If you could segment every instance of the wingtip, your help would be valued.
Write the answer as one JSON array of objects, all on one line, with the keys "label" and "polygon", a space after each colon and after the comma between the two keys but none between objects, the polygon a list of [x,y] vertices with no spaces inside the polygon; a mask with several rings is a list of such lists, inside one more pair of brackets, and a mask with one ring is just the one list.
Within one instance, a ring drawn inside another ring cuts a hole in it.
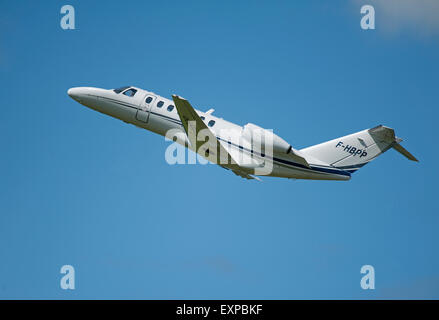
[{"label": "wingtip", "polygon": [[186,100],[180,96],[173,94],[172,95],[172,96],[173,99]]}]

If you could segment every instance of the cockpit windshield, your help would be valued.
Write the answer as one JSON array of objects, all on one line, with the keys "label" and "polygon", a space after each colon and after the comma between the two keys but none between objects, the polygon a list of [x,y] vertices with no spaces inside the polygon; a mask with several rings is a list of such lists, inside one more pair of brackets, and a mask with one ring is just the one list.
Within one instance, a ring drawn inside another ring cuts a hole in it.
[{"label": "cockpit windshield", "polygon": [[129,97],[133,97],[136,94],[137,90],[132,88],[130,88],[130,89],[123,92],[123,94]]},{"label": "cockpit windshield", "polygon": [[130,88],[130,86],[123,86],[125,87],[121,87],[113,90],[114,92],[118,94],[126,89]]}]

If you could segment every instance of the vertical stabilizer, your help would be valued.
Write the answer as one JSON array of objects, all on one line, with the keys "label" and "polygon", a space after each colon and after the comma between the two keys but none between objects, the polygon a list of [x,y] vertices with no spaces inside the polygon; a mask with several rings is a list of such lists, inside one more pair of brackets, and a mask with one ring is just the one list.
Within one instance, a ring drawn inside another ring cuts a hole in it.
[{"label": "vertical stabilizer", "polygon": [[398,143],[403,140],[396,137],[393,129],[382,125],[342,137],[326,142],[306,148],[301,150],[302,153],[322,161],[337,168],[345,170],[352,173],[371,161],[392,147],[397,151],[409,159],[415,161],[419,161]]}]

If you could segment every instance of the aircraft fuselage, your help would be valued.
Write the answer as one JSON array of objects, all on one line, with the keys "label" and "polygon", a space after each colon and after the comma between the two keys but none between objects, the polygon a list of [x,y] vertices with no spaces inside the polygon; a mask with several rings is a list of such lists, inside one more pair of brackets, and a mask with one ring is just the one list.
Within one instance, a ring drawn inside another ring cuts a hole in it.
[{"label": "aircraft fuselage", "polygon": [[[92,109],[163,136],[173,129],[180,130],[182,137],[187,136],[173,101],[149,91],[134,87],[128,87],[118,93],[112,90],[89,87],[70,88],[67,94],[79,103]],[[309,168],[292,160],[288,154],[275,154],[272,158],[272,170],[268,176],[298,179],[329,180],[349,180],[351,176],[349,172],[332,167],[316,159],[308,158]],[[214,124],[210,129],[220,141],[222,137],[220,132],[224,129],[242,132],[243,127],[202,111],[195,110],[206,124],[213,120]],[[253,157],[259,157],[248,148],[230,143],[231,147],[238,148],[240,152],[251,152]],[[123,94],[130,89],[135,90],[134,96]],[[267,161],[260,155],[261,160]]]}]

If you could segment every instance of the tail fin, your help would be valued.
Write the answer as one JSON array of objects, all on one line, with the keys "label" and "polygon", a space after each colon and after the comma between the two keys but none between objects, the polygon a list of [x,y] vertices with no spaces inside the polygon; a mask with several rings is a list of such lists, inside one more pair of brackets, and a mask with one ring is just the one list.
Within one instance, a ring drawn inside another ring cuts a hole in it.
[{"label": "tail fin", "polygon": [[380,125],[379,126],[352,134],[313,146],[300,150],[303,154],[324,162],[337,168],[345,170],[351,173],[354,172],[392,147],[410,160],[415,161],[419,161],[398,143],[403,140],[396,137],[393,129]]}]

